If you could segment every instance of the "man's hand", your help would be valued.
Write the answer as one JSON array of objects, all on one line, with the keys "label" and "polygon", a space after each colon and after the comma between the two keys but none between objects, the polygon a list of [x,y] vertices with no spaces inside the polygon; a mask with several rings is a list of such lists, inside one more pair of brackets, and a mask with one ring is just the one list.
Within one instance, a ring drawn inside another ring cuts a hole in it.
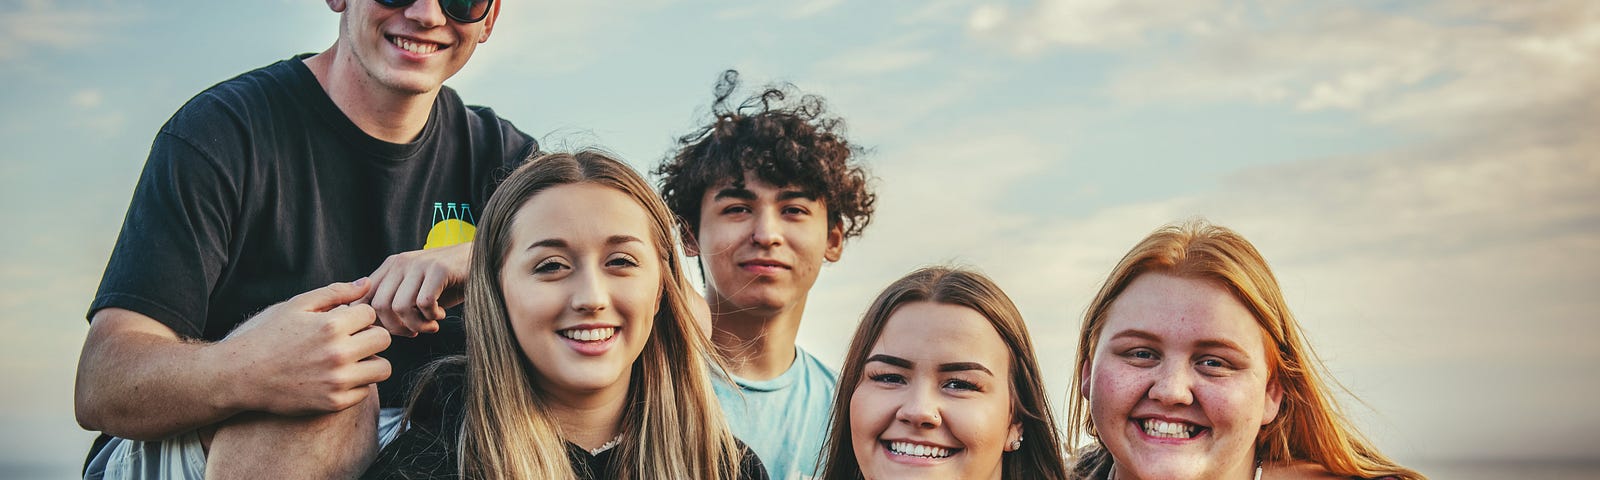
[{"label": "man's hand", "polygon": [[226,379],[237,393],[238,410],[263,411],[280,415],[301,415],[340,411],[360,403],[371,394],[370,385],[386,379],[392,374],[389,362],[376,356],[391,344],[388,333],[374,325],[375,311],[368,305],[354,304],[368,293],[372,284],[365,279],[353,283],[337,283],[301,294],[268,308],[245,322],[210,349],[222,363],[235,366],[234,375]]},{"label": "man's hand", "polygon": [[438,321],[446,317],[445,309],[461,304],[464,298],[462,286],[466,279],[469,268],[472,242],[444,247],[398,253],[387,258],[383,264],[369,276],[374,287],[360,300],[374,309],[382,326],[395,336],[413,337],[420,333],[433,333],[439,330]]}]

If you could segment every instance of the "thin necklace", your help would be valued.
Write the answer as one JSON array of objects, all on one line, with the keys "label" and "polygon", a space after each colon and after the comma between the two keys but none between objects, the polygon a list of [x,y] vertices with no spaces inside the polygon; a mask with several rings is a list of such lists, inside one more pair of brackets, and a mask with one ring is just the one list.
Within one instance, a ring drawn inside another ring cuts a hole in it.
[{"label": "thin necklace", "polygon": [[[1260,480],[1261,478],[1263,469],[1262,468],[1261,461],[1258,459],[1256,463],[1254,474],[1254,480]],[[1107,480],[1116,480],[1116,470],[1114,464],[1110,474]]]},{"label": "thin necklace", "polygon": [[[619,433],[614,438],[602,445],[593,449],[587,451],[591,456],[595,456],[615,447],[619,444],[623,434]],[[1259,470],[1258,472],[1258,480],[1259,480]]]}]

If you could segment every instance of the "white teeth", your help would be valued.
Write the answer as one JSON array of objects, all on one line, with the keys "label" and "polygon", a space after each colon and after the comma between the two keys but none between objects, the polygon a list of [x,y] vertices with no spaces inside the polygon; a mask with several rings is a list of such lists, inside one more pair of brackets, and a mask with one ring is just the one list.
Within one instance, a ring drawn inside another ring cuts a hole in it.
[{"label": "white teeth", "polygon": [[557,333],[567,338],[584,342],[591,342],[607,340],[614,336],[617,330],[616,326],[579,330],[562,330]]},{"label": "white teeth", "polygon": [[1176,423],[1153,419],[1147,419],[1142,422],[1142,427],[1146,434],[1154,437],[1163,438],[1190,438],[1197,432],[1198,427],[1189,425],[1182,423]]},{"label": "white teeth", "polygon": [[916,444],[908,442],[898,441],[888,443],[889,450],[894,453],[902,455],[932,458],[944,458],[951,455],[949,449],[933,446]]},{"label": "white teeth", "polygon": [[404,38],[396,37],[391,37],[391,42],[397,46],[409,52],[419,54],[427,54],[439,50],[439,45],[431,43],[415,42]]}]

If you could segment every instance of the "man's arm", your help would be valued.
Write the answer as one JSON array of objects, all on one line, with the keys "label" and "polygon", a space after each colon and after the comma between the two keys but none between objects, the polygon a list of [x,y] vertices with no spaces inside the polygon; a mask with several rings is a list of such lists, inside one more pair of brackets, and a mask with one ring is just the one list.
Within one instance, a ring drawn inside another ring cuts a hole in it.
[{"label": "man's arm", "polygon": [[149,317],[126,309],[108,308],[96,312],[79,361],[75,389],[75,416],[84,428],[135,440],[158,440],[222,421],[242,411],[263,411],[280,415],[300,415],[338,411],[360,403],[372,392],[367,386],[390,376],[389,362],[375,356],[389,345],[388,333],[372,325],[376,314],[366,305],[345,305],[363,297],[368,289],[365,281],[352,284],[339,283],[305,293],[260,312],[220,342],[204,343],[182,339],[170,328]]}]

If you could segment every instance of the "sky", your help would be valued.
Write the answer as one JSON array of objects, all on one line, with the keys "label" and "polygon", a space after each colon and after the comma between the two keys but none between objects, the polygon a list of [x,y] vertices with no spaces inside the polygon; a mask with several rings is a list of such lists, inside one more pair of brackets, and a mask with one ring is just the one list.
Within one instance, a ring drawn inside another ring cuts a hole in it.
[{"label": "sky", "polygon": [[[918,266],[951,262],[982,270],[1006,289],[1026,317],[1054,401],[1063,405],[1084,308],[1114,264],[1136,241],[1163,224],[1199,217],[1239,230],[1263,251],[1319,355],[1344,388],[1347,413],[1382,450],[1409,464],[1600,465],[1600,347],[1600,93],[1600,1],[1502,1],[986,0],[725,2],[504,0],[494,35],[449,84],[469,103],[487,105],[556,151],[602,145],[647,172],[672,150],[673,139],[706,120],[717,73],[736,67],[750,88],[781,81],[826,98],[876,179],[879,211],[863,237],[847,244],[842,261],[826,267],[810,297],[798,343],[829,364],[840,364],[852,328],[879,289]],[[338,16],[316,1],[0,1],[0,206],[12,247],[0,251],[0,478],[57,477],[74,475],[92,436],[72,420],[72,379],[87,326],[84,318],[156,130],[191,95],[239,73],[333,44]]]}]

